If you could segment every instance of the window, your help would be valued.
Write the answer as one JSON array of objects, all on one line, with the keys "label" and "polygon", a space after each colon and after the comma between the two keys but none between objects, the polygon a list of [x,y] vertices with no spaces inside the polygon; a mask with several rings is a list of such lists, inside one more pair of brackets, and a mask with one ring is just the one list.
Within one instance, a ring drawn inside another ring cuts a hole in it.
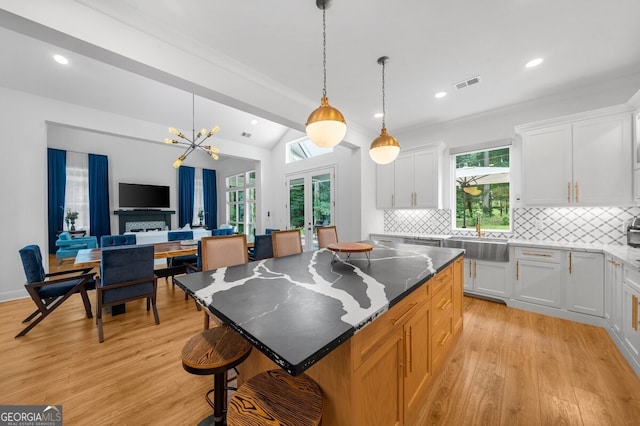
[{"label": "window", "polygon": [[510,230],[510,147],[504,147],[480,151],[461,153],[453,156],[455,165],[455,187],[454,228],[459,229],[469,228],[474,229],[479,221],[481,229],[505,231]]},{"label": "window", "polygon": [[234,226],[239,234],[246,233],[248,241],[253,241],[257,213],[256,204],[255,171],[250,171],[244,173],[232,176],[226,178],[226,201],[227,199],[226,220],[227,224]]},{"label": "window", "polygon": [[287,155],[286,162],[289,163],[314,157],[333,152],[333,148],[325,148],[319,147],[311,142],[306,136],[304,138],[288,143],[286,151]]},{"label": "window", "polygon": [[[82,229],[87,231],[87,235],[90,235],[89,222],[89,195],[88,172],[88,155],[85,153],[80,153],[67,151],[66,158],[66,176],[65,199],[65,217],[69,211],[78,213],[77,217],[74,225],[76,229]],[[67,227],[70,228],[70,223],[66,223]]]},{"label": "window", "polygon": [[195,169],[194,190],[194,201],[193,218],[192,223],[195,224],[202,225],[205,223],[204,218],[204,201],[203,178],[203,171],[200,167]]}]

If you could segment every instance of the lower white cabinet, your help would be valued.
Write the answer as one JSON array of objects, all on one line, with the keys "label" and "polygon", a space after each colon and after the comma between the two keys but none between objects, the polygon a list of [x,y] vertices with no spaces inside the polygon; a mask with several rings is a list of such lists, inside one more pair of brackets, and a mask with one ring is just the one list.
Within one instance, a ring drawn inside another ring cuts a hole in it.
[{"label": "lower white cabinet", "polygon": [[537,248],[517,247],[512,251],[515,259],[515,281],[514,298],[518,300],[561,309],[562,303],[562,289],[563,281],[562,252],[558,250],[543,249]]},{"label": "lower white cabinet", "polygon": [[640,364],[640,331],[638,325],[638,312],[640,300],[640,285],[635,285],[626,278],[622,289],[622,331],[624,338],[624,345],[627,350],[636,364]]},{"label": "lower white cabinet", "polygon": [[511,294],[510,289],[511,287],[508,281],[508,262],[498,262],[470,259],[465,259],[464,266],[464,291],[503,298],[509,298]]},{"label": "lower white cabinet", "polygon": [[604,316],[604,256],[600,253],[577,251],[568,251],[565,256],[565,260],[568,264],[566,269],[567,273],[566,278],[566,308],[570,311],[602,317]]},{"label": "lower white cabinet", "polygon": [[608,323],[608,325],[618,338],[622,338],[622,305],[623,267],[621,262],[615,257],[607,255],[604,266],[605,268],[605,305],[604,316]]}]

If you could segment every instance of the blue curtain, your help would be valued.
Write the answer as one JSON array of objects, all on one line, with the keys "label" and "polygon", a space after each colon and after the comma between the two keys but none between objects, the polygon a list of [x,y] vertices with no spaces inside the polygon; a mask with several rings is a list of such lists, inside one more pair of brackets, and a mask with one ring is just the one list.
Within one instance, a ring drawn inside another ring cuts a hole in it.
[{"label": "blue curtain", "polygon": [[194,212],[193,210],[194,206],[195,169],[192,167],[180,166],[178,170],[178,215],[179,227],[183,227],[187,223],[191,224]]},{"label": "blue curtain", "polygon": [[89,214],[91,235],[96,236],[99,241],[102,235],[110,235],[109,188],[108,165],[108,157],[103,155],[89,154],[88,157],[89,209]]},{"label": "blue curtain", "polygon": [[65,201],[66,177],[66,151],[48,148],[47,150],[48,172],[48,239],[49,253],[56,253],[56,232],[63,230],[63,226],[65,213],[64,207]]},{"label": "blue curtain", "polygon": [[203,169],[203,187],[205,223],[209,229],[214,229],[218,227],[217,218],[217,197],[216,170]]}]

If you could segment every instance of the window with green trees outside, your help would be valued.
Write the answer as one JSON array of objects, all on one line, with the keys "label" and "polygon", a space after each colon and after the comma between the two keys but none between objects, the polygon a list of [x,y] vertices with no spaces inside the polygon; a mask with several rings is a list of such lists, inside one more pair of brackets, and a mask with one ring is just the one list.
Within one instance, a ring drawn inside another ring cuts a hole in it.
[{"label": "window with green trees outside", "polygon": [[454,215],[455,219],[454,228],[459,229],[475,229],[478,221],[482,230],[492,230],[507,231],[511,229],[510,206],[510,147],[504,147],[487,150],[464,153],[455,155],[455,204]]}]

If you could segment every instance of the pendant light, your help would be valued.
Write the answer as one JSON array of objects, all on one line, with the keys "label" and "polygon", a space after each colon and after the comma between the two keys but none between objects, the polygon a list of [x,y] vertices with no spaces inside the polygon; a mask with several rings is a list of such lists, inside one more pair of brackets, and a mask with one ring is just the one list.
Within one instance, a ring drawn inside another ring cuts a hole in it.
[{"label": "pendant light", "polygon": [[378,164],[386,164],[390,163],[396,159],[400,151],[400,146],[398,142],[395,138],[388,134],[385,124],[386,113],[385,104],[385,65],[389,59],[386,55],[377,60],[378,64],[382,65],[382,103],[383,109],[381,134],[371,143],[369,154],[373,161]]},{"label": "pendant light", "polygon": [[305,125],[308,138],[316,145],[320,147],[329,148],[334,146],[340,143],[344,137],[346,132],[346,122],[340,111],[330,105],[327,97],[326,90],[326,10],[330,5],[330,0],[316,0],[317,7],[322,10],[323,16],[323,89],[320,108],[319,107],[310,114]]}]

